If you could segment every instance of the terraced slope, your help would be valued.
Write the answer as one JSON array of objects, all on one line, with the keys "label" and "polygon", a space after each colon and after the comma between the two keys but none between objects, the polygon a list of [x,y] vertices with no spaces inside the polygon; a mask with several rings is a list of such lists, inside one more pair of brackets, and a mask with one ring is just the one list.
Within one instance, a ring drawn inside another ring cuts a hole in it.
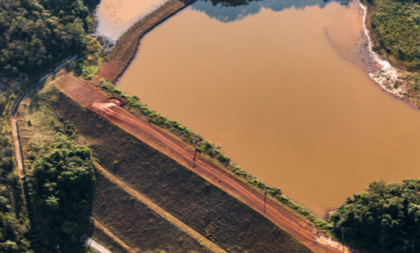
[{"label": "terraced slope", "polygon": [[62,117],[76,125],[80,133],[93,143],[90,147],[99,159],[101,165],[123,179],[145,195],[155,203],[223,249],[233,252],[245,251],[256,252],[310,252],[310,250],[266,218],[237,199],[227,194],[219,188],[178,163],[167,156],[128,134],[106,120],[75,103],[64,94],[60,94],[59,103],[55,104],[56,110]]}]

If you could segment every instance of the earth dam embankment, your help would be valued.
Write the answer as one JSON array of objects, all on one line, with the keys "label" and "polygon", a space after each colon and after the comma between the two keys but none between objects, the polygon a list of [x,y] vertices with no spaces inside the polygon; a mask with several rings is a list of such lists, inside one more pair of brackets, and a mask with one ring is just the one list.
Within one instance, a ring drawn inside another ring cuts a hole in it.
[{"label": "earth dam embankment", "polygon": [[354,192],[363,191],[370,181],[383,179],[390,182],[397,182],[408,177],[419,177],[415,169],[420,164],[415,151],[420,147],[420,118],[417,110],[382,91],[364,71],[372,66],[366,63],[366,41],[363,37],[363,12],[357,2],[344,5],[337,2],[308,1],[266,1],[250,2],[246,5],[215,4],[199,1],[151,31],[142,41],[137,56],[118,83],[118,87],[131,94],[137,94],[141,100],[160,113],[185,125],[214,143],[221,143],[223,151],[246,170],[265,180],[268,184],[279,187],[288,195],[322,217],[328,209],[337,207]]}]

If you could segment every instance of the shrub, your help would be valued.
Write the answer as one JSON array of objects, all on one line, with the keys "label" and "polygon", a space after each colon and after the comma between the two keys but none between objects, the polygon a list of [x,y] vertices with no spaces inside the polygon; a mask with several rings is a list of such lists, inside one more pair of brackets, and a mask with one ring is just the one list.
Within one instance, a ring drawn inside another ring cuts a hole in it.
[{"label": "shrub", "polygon": [[287,203],[291,200],[285,195],[279,195],[278,198],[281,202],[286,203]]},{"label": "shrub", "polygon": [[282,193],[281,189],[274,187],[271,189],[270,190],[271,195],[275,196],[277,195],[281,195]]},{"label": "shrub", "polygon": [[221,163],[225,164],[229,164],[230,162],[230,158],[228,156],[224,155],[223,154],[219,152],[219,155],[218,153],[217,158]]}]

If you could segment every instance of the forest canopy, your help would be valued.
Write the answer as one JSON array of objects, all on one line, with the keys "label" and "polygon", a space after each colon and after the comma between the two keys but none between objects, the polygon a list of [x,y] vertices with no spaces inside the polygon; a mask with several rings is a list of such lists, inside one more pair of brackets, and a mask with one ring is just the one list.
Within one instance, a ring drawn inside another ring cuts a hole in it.
[{"label": "forest canopy", "polygon": [[363,249],[375,252],[411,252],[413,243],[416,249],[420,248],[420,179],[405,179],[402,184],[387,184],[383,181],[377,182],[371,182],[365,193],[354,194],[353,198],[348,198],[345,205],[340,206],[330,217],[330,222],[333,222],[337,238],[341,238],[341,227],[344,231],[344,242],[354,248]]},{"label": "forest canopy", "polygon": [[15,170],[15,165],[13,155],[12,143],[6,130],[4,117],[2,115],[2,111],[10,98],[4,93],[0,95],[0,252],[11,253],[17,253],[30,252],[29,235],[28,233],[29,229],[29,223],[23,203],[19,181],[19,177]]},{"label": "forest canopy", "polygon": [[405,63],[405,65],[412,67],[420,67],[420,6],[418,1],[400,0],[370,0],[373,4],[375,8],[372,18],[372,22],[373,28],[377,35],[383,47],[396,59]]},{"label": "forest canopy", "polygon": [[97,49],[97,41],[87,34],[92,31],[94,23],[90,16],[90,12],[86,5],[91,5],[92,0],[86,0],[86,2],[78,0],[0,0],[0,73],[13,76],[21,72],[25,73],[43,70],[70,55],[77,53],[81,55],[91,53]]},{"label": "forest canopy", "polygon": [[30,181],[33,189],[33,197],[34,209],[36,216],[43,225],[39,228],[44,250],[48,252],[86,252],[86,248],[80,241],[80,236],[85,233],[86,224],[89,224],[91,193],[94,181],[94,173],[91,155],[91,151],[88,147],[74,145],[64,137],[59,137],[59,139],[51,145],[42,156],[35,160]]}]

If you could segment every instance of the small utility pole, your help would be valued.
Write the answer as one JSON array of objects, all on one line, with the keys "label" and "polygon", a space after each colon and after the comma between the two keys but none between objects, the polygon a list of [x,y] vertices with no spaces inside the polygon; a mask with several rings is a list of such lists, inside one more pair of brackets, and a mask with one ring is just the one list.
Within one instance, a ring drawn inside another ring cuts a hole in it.
[{"label": "small utility pole", "polygon": [[200,153],[202,152],[201,148],[197,147],[195,140],[193,140],[195,151],[194,150],[193,164],[192,168],[196,167],[195,166],[195,163],[197,155],[197,152]]},{"label": "small utility pole", "polygon": [[264,180],[264,214],[266,211],[266,184]]},{"label": "small utility pole", "polygon": [[197,150],[196,143],[195,139],[193,139],[194,146],[195,152],[194,150],[193,164],[192,168],[196,167],[195,166],[195,162]]}]

